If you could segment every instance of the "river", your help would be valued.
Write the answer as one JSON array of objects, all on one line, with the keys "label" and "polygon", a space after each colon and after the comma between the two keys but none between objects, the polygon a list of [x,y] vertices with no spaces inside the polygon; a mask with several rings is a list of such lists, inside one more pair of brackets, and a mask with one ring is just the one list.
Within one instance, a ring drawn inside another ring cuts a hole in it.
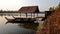
[{"label": "river", "polygon": [[5,18],[0,16],[0,34],[35,34],[36,31],[39,24],[31,23],[16,23],[12,24],[14,23],[9,23],[5,24],[7,21]]}]

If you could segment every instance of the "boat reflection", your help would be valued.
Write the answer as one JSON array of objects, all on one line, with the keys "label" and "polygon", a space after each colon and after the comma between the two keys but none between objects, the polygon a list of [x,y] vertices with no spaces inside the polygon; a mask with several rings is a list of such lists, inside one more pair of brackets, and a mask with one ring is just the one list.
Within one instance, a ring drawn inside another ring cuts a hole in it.
[{"label": "boat reflection", "polygon": [[38,23],[22,23],[18,24],[18,25],[23,27],[27,29],[31,29],[36,31],[38,26]]},{"label": "boat reflection", "polygon": [[[27,23],[26,21],[25,23],[17,23],[19,27],[22,27],[27,29],[32,29],[32,30],[36,31],[39,25],[39,23]],[[6,22],[7,25],[8,23],[12,23],[12,22]],[[15,22],[16,23],[16,22]],[[14,23],[13,23],[14,24]]]}]

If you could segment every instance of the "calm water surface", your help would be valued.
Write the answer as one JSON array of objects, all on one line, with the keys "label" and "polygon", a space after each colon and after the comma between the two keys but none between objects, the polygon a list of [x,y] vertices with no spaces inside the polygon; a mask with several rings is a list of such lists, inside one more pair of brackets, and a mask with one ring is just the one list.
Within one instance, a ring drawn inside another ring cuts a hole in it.
[{"label": "calm water surface", "polygon": [[16,23],[12,24],[14,23],[10,23],[4,24],[8,21],[3,17],[3,19],[0,15],[0,34],[35,34],[35,32],[37,28],[38,24],[33,24],[27,23],[25,24],[21,23],[23,24],[19,23]]}]

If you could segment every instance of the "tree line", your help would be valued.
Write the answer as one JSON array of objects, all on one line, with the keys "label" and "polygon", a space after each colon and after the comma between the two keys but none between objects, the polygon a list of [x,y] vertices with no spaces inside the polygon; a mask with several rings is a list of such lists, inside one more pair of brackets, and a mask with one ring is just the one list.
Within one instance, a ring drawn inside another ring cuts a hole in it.
[{"label": "tree line", "polygon": [[50,6],[49,11],[54,11],[58,9],[60,9],[60,1],[59,4],[55,7],[51,7]]}]

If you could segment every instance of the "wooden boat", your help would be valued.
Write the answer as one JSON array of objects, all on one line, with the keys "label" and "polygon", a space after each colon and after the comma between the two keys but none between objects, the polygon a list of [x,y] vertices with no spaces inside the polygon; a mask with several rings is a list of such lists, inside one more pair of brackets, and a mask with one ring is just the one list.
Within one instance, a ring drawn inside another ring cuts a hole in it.
[{"label": "wooden boat", "polygon": [[10,19],[6,17],[5,18],[6,20],[11,21],[16,20],[14,19]]},{"label": "wooden boat", "polygon": [[9,19],[8,19],[5,17],[8,21],[5,23],[34,23],[34,20],[25,20],[21,18]]}]

